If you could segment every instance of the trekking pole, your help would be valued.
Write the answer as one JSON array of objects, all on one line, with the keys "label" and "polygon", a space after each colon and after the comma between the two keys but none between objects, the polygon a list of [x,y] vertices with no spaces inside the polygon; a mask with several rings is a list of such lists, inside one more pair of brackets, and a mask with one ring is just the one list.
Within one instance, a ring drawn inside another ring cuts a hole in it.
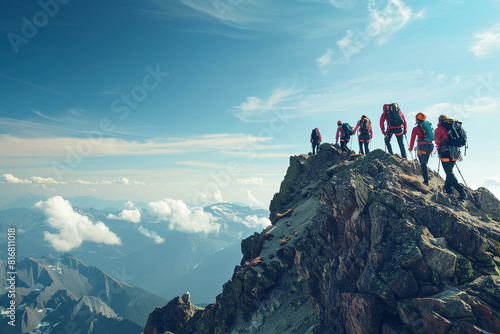
[{"label": "trekking pole", "polygon": [[409,144],[406,134],[405,132],[404,136],[408,146],[408,149],[410,153],[412,161],[414,160],[413,157],[412,151],[409,150],[410,145]]},{"label": "trekking pole", "polygon": [[436,180],[436,201],[438,198],[438,191],[439,187],[438,183],[439,175],[440,163],[440,159],[438,159],[438,170]]},{"label": "trekking pole", "polygon": [[462,179],[463,180],[465,185],[468,191],[469,188],[459,168],[457,162],[455,165],[457,169],[458,170],[460,175],[461,175]]}]

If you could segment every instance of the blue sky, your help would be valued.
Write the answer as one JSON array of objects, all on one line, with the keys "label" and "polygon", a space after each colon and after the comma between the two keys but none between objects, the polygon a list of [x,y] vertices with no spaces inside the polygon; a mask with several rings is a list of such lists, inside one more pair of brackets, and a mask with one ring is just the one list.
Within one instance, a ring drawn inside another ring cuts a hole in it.
[{"label": "blue sky", "polygon": [[[469,150],[460,168],[470,187],[486,186],[500,196],[500,152],[495,145],[500,103],[500,1],[320,0],[214,0],[127,0],[91,1],[63,0],[5,1],[0,16],[0,156],[0,202],[28,192],[57,196],[91,195],[107,199],[153,201],[169,198],[196,205],[221,201],[238,201],[267,208],[285,173],[291,155],[309,152],[309,136],[312,128],[319,127],[325,142],[334,142],[337,119],[353,124],[366,113],[376,125],[372,148],[383,148],[383,138],[377,124],[384,103],[398,102],[411,126],[416,112],[425,112],[434,126],[440,113],[462,120],[469,136]],[[437,169],[438,161],[434,156],[429,167]]]}]

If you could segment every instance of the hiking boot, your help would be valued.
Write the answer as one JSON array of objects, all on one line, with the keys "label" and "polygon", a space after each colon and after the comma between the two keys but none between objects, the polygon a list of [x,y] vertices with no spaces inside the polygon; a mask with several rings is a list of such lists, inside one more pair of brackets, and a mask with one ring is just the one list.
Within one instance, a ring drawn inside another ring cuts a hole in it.
[{"label": "hiking boot", "polygon": [[444,192],[449,195],[451,195],[453,192],[452,188],[444,187],[443,188]]}]

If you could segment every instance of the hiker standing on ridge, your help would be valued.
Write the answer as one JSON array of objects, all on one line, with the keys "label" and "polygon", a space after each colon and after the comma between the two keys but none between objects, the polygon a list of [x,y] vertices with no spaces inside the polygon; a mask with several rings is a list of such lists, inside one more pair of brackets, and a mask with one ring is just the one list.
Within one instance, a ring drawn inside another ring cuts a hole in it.
[{"label": "hiker standing on ridge", "polygon": [[[385,144],[389,153],[393,154],[392,148],[390,142],[393,134],[395,134],[399,145],[402,158],[407,158],[403,140],[403,135],[406,135],[407,129],[407,124],[404,116],[396,102],[391,104],[384,104],[383,108],[383,112],[380,118],[380,127],[385,137]],[[384,127],[387,121],[387,129]]]},{"label": "hiker standing on ridge", "polygon": [[[370,141],[373,137],[373,128],[372,128],[370,119],[365,115],[362,115],[361,119],[358,121],[356,126],[354,130],[353,131],[355,134],[358,130],[359,132],[358,137],[360,154],[368,154],[369,152],[369,143]],[[363,149],[363,145],[364,147],[364,152]]]},{"label": "hiker standing on ridge", "polygon": [[444,170],[446,174],[446,178],[444,186],[444,191],[448,194],[452,194],[454,188],[458,191],[459,195],[457,199],[462,200],[466,198],[466,195],[462,185],[459,184],[457,179],[453,172],[453,169],[457,160],[461,158],[461,153],[459,147],[452,145],[449,142],[448,134],[444,124],[447,120],[452,122],[455,120],[450,120],[448,116],[443,114],[438,117],[439,124],[435,130],[435,143],[438,148],[438,153]]},{"label": "hiker standing on ridge", "polygon": [[409,150],[412,151],[414,147],[415,139],[417,139],[417,154],[421,167],[425,185],[429,186],[429,181],[427,164],[430,157],[434,149],[434,129],[432,128],[432,124],[426,121],[426,115],[420,112],[415,117],[416,121],[416,125],[412,131]]},{"label": "hiker standing on ridge", "polygon": [[318,128],[316,128],[312,130],[311,137],[310,141],[312,145],[312,154],[315,155],[318,153],[320,143],[322,142],[322,138]]},{"label": "hiker standing on ridge", "polygon": [[350,136],[354,133],[351,126],[347,123],[343,123],[339,120],[337,123],[338,126],[336,134],[336,144],[338,144],[339,138],[340,136],[340,140],[341,144],[340,147],[343,152],[348,151],[347,145],[350,140]]}]

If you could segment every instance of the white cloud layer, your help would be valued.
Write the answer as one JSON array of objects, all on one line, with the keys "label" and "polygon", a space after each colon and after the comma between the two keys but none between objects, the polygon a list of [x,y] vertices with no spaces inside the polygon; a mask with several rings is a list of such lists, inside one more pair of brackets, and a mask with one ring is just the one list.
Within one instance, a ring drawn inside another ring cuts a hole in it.
[{"label": "white cloud layer", "polygon": [[[31,138],[23,138],[5,134],[0,136],[0,156],[7,157],[61,157],[64,162],[70,155],[67,148],[79,147],[83,143],[92,147],[92,156],[132,156],[169,154],[190,153],[212,151],[230,150],[245,144],[269,141],[272,138],[266,137],[257,137],[252,135],[223,133],[221,134],[212,134],[197,136],[186,138],[152,139],[145,142],[132,141],[116,138],[102,138],[97,145],[92,139],[69,137]],[[276,92],[276,98],[280,98],[281,94]],[[81,156],[80,159],[87,157]],[[271,104],[275,102],[270,101]]]},{"label": "white cloud layer", "polygon": [[245,218],[235,217],[233,219],[234,222],[243,224],[249,228],[255,228],[259,227],[264,228],[270,225],[271,225],[271,223],[269,219],[264,217],[262,218],[257,217],[256,215],[251,215],[253,216],[246,216]]},{"label": "white cloud layer", "polygon": [[437,118],[442,114],[447,114],[451,117],[458,119],[472,117],[476,117],[482,115],[496,113],[500,108],[500,99],[491,97],[483,97],[481,98],[468,98],[462,103],[455,103],[447,102],[434,104],[426,108],[424,112],[431,121],[435,120],[437,123]]},{"label": "white cloud layer", "polygon": [[16,184],[25,183],[32,183],[32,181],[25,179],[20,179],[16,177],[11,174],[3,174],[3,178],[5,179],[6,183],[12,183]]},{"label": "white cloud layer", "polygon": [[500,187],[500,175],[497,175],[499,176],[485,178],[485,179],[483,182],[483,186],[488,187]]},{"label": "white cloud layer", "polygon": [[250,190],[247,190],[246,195],[246,199],[248,203],[252,206],[256,206],[263,207],[264,205],[264,204],[255,198],[252,194]]},{"label": "white cloud layer", "polygon": [[220,229],[221,225],[215,222],[218,220],[209,213],[205,212],[202,208],[196,207],[189,207],[181,200],[165,199],[162,201],[152,202],[147,205],[148,211],[151,215],[157,217],[159,221],[167,221],[170,229],[182,232],[197,233],[218,233]]},{"label": "white cloud layer", "polygon": [[242,179],[238,179],[236,180],[237,184],[248,185],[259,185],[259,186],[263,185],[264,182],[262,178],[252,177],[250,178]]},{"label": "white cloud layer", "polygon": [[135,204],[131,201],[127,201],[125,205],[125,208],[128,209],[133,209],[135,208]]},{"label": "white cloud layer", "polygon": [[98,243],[103,243],[109,245],[120,245],[121,241],[119,237],[108,228],[104,223],[100,221],[93,223],[88,217],[74,211],[73,207],[69,201],[65,200],[60,196],[56,196],[44,201],[40,201],[33,206],[39,209],[46,215],[48,225],[55,229],[59,230],[59,233],[53,234],[47,231],[44,234],[45,240],[49,242],[56,251],[66,252],[79,247],[83,241],[90,241]]},{"label": "white cloud layer", "polygon": [[155,244],[161,244],[165,242],[165,239],[160,237],[156,232],[147,230],[148,229],[141,227],[143,226],[139,226],[138,231],[145,236],[154,240]]},{"label": "white cloud layer", "polygon": [[113,214],[110,214],[106,217],[109,219],[119,220],[126,221],[134,223],[140,223],[141,221],[141,213],[139,209],[125,209],[118,214],[118,216]]},{"label": "white cloud layer", "polygon": [[490,28],[489,28],[473,34],[475,41],[473,45],[469,49],[476,57],[480,58],[484,58],[492,56],[500,50],[500,23],[498,23]]},{"label": "white cloud layer", "polygon": [[35,183],[40,184],[65,184],[65,182],[61,182],[57,181],[52,178],[43,178],[38,176],[34,176],[29,178]]}]

